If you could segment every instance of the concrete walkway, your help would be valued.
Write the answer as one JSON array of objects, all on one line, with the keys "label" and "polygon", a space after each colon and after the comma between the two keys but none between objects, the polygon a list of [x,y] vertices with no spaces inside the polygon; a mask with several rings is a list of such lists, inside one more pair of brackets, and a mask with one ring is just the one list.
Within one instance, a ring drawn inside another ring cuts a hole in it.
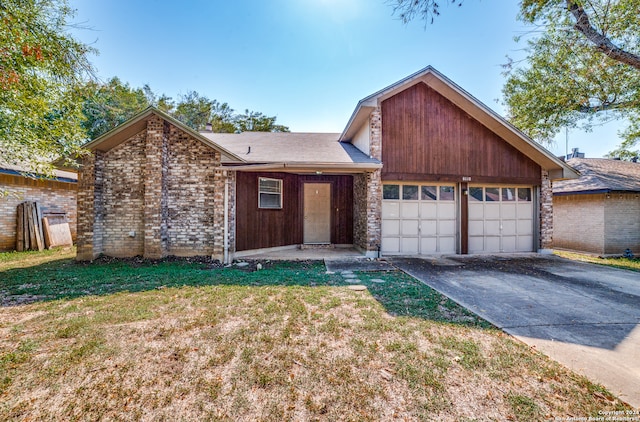
[{"label": "concrete walkway", "polygon": [[640,273],[566,260],[554,256],[531,254],[512,256],[456,256],[425,258],[392,258],[391,263],[457,302],[515,337],[575,371],[604,386],[621,399],[635,407],[640,407]]}]

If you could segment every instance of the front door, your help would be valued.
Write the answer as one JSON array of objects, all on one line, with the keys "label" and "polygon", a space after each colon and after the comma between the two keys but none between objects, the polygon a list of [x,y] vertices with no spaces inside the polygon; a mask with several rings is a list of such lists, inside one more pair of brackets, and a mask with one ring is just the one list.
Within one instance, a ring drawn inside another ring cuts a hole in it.
[{"label": "front door", "polygon": [[331,184],[327,183],[304,183],[304,223],[303,240],[305,244],[328,244],[331,240]]}]

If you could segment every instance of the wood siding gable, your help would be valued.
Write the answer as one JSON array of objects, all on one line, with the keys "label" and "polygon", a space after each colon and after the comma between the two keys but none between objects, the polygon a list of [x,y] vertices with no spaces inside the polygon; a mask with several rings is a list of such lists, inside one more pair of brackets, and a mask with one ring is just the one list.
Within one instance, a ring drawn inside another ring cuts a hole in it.
[{"label": "wood siding gable", "polygon": [[515,183],[540,185],[541,170],[540,166],[432,88],[420,82],[382,101],[382,159],[383,165],[382,180],[428,180],[454,182],[462,182],[469,176],[471,182],[494,183]]}]

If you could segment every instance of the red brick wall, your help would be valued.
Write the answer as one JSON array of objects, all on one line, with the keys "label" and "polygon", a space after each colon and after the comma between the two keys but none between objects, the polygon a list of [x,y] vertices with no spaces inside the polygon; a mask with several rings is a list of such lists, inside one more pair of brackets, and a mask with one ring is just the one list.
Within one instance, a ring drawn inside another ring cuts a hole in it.
[{"label": "red brick wall", "polygon": [[47,180],[38,180],[16,175],[0,174],[0,192],[6,193],[5,197],[0,197],[0,251],[6,251],[15,250],[16,244],[16,231],[17,205],[25,201],[35,201],[40,204],[44,213],[48,211],[58,212],[62,211],[66,212],[74,242],[76,237],[76,204],[77,184]]}]

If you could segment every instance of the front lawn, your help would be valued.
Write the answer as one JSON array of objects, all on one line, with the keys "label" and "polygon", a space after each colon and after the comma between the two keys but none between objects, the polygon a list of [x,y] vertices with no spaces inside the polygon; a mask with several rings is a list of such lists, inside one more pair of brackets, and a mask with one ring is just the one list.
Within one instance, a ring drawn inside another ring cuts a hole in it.
[{"label": "front lawn", "polygon": [[74,263],[69,252],[23,255],[0,255],[0,420],[134,419],[157,420],[538,420],[563,416],[598,416],[598,411],[629,409],[604,390],[499,331],[412,278],[400,272],[358,273],[366,292],[351,291],[340,274],[327,274],[322,262],[262,262],[263,269],[219,268],[198,260],[161,262],[104,260],[91,264]]},{"label": "front lawn", "polygon": [[624,269],[635,271],[640,271],[640,258],[636,257],[637,258],[602,258],[597,256],[566,251],[555,251],[554,254],[567,259],[584,262],[593,263],[601,265]]}]

